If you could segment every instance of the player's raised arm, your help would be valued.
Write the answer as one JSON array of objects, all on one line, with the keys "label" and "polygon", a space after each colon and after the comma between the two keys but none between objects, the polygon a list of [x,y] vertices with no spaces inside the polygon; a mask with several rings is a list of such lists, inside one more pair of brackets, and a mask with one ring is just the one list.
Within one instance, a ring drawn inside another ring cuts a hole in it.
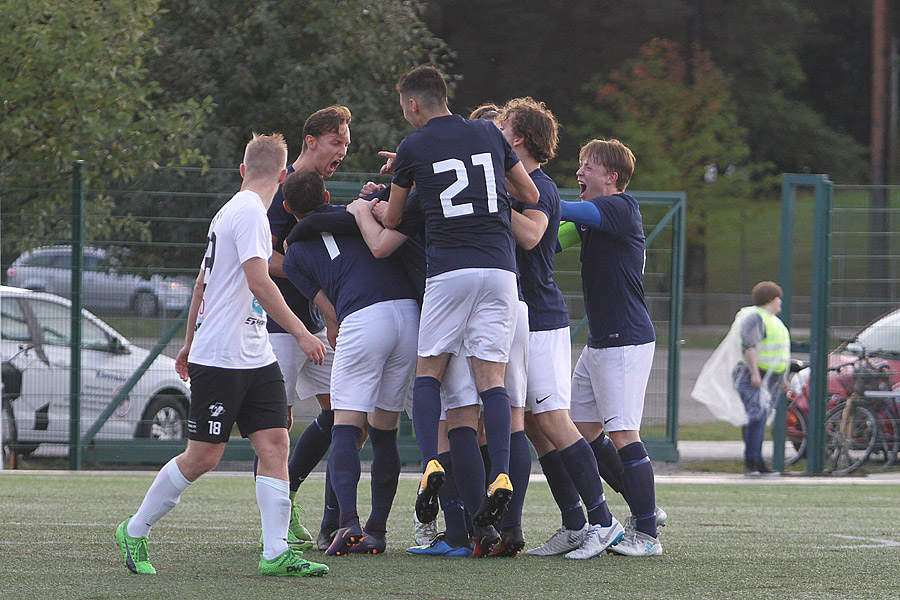
[{"label": "player's raised arm", "polygon": [[373,208],[377,201],[368,201],[362,198],[358,198],[347,207],[347,211],[353,215],[365,242],[376,258],[384,258],[390,255],[408,239],[406,235],[394,230],[386,228],[375,219]]},{"label": "player's raised arm", "polygon": [[313,363],[321,365],[325,357],[325,348],[323,343],[306,329],[304,325],[287,305],[281,293],[269,275],[267,262],[261,258],[255,257],[247,260],[241,265],[247,279],[250,290],[263,309],[284,328],[296,338],[302,350]]},{"label": "player's raised arm", "polygon": [[511,213],[511,224],[514,238],[517,245],[525,250],[531,250],[539,243],[547,229],[549,221],[545,213],[539,210],[527,210],[522,213],[513,210]]},{"label": "player's raised arm", "polygon": [[515,166],[506,173],[506,185],[509,195],[523,203],[532,205],[538,203],[539,197],[539,193],[534,183],[522,163],[518,162]]},{"label": "player's raised arm", "polygon": [[392,182],[390,196],[388,203],[387,210],[384,215],[383,224],[387,229],[395,229],[402,221],[403,212],[410,192],[410,188],[403,188]]}]

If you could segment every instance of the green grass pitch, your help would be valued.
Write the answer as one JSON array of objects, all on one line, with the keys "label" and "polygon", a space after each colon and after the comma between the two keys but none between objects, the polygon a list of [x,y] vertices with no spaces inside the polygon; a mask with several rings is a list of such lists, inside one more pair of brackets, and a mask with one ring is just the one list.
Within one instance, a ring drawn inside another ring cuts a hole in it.
[{"label": "green grass pitch", "polygon": [[[669,514],[669,525],[662,530],[663,557],[637,559],[606,555],[587,561],[522,556],[512,559],[450,559],[406,556],[404,552],[412,537],[412,507],[416,482],[409,478],[402,479],[389,526],[387,554],[324,559],[320,552],[309,551],[308,558],[328,563],[332,572],[324,578],[291,580],[259,577],[256,573],[259,517],[250,475],[210,475],[199,480],[183,496],[180,504],[154,528],[150,538],[150,557],[159,575],[141,577],[127,572],[113,538],[115,526],[137,508],[154,474],[98,472],[70,473],[5,473],[0,473],[0,598],[15,600],[135,598],[176,598],[186,600],[288,598],[575,599],[587,598],[716,599],[770,598],[789,599],[900,598],[900,486],[851,483],[782,482],[713,484],[657,483],[657,499]],[[529,548],[539,544],[558,527],[559,517],[545,482],[539,481],[529,487],[523,524]],[[324,480],[314,478],[304,483],[297,499],[309,510],[303,522],[317,532]],[[627,512],[620,497],[607,489],[612,512],[623,519]],[[360,512],[367,514],[368,481],[360,482]]]}]

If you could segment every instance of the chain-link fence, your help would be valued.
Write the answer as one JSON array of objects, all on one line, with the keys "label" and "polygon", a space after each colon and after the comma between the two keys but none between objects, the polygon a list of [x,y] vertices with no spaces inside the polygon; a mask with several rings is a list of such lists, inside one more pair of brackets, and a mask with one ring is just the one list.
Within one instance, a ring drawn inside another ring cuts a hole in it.
[{"label": "chain-link fence", "polygon": [[[0,263],[4,286],[2,297],[3,423],[4,444],[20,455],[67,455],[72,434],[72,360],[81,360],[78,436],[87,450],[105,448],[109,453],[87,452],[86,458],[117,456],[124,462],[154,462],[177,452],[185,436],[189,388],[175,376],[173,360],[184,338],[183,319],[203,252],[209,220],[240,186],[238,169],[160,169],[139,175],[126,184],[107,180],[85,167],[81,304],[87,312],[80,321],[81,353],[72,353],[73,323],[69,313],[73,276],[73,171],[48,164],[0,164]],[[681,281],[680,245],[683,241],[684,195],[634,193],[641,203],[648,246],[645,282],[648,303],[659,338],[645,409],[646,435],[665,445],[666,456],[673,457],[676,432],[675,413]],[[569,306],[573,332],[573,355],[576,359],[586,339],[577,247],[558,256],[557,280]],[[362,173],[344,173],[327,180],[333,203],[345,203],[355,198],[366,180],[386,181],[384,177]],[[295,403],[295,420],[300,427],[314,418],[319,407],[313,402]],[[577,198],[577,190],[562,190],[570,198]]]}]

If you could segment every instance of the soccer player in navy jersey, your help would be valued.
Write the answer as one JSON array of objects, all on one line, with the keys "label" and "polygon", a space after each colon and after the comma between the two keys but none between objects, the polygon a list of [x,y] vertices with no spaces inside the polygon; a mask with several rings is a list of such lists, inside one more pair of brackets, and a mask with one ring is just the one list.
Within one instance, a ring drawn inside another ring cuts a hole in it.
[{"label": "soccer player in navy jersey", "polygon": [[655,349],[655,334],[644,298],[643,275],[646,254],[641,215],[636,200],[624,192],[633,174],[635,159],[630,149],[619,141],[594,139],[580,150],[577,175],[582,202],[562,202],[562,219],[576,223],[581,240],[582,285],[590,332],[588,343],[577,362],[572,381],[571,418],[599,454],[600,462],[612,462],[604,455],[610,452],[604,429],[616,451],[612,461],[621,460],[621,486],[632,514],[625,524],[625,538],[609,550],[627,556],[657,556],[663,553],[658,537],[653,467],[639,435],[645,395]]},{"label": "soccer player in navy jersey", "polygon": [[516,277],[513,239],[509,221],[509,192],[529,205],[538,202],[537,190],[499,130],[492,123],[482,120],[466,120],[447,109],[446,85],[439,70],[423,65],[403,75],[397,85],[404,117],[416,128],[398,146],[388,207],[384,217],[384,226],[392,228],[399,226],[410,189],[415,183],[426,222],[427,280],[419,331],[418,358],[413,399],[414,424],[425,468],[416,503],[418,517],[423,523],[432,520],[437,511],[437,492],[443,482],[443,470],[437,460],[437,425],[440,413],[440,383],[450,356],[464,352],[470,359],[478,393],[482,401],[488,446],[491,453],[491,484],[473,520],[477,526],[488,526],[501,515],[513,491],[508,478],[510,410],[504,379],[517,311]]},{"label": "soccer player in navy jersey", "polygon": [[[301,321],[326,344],[327,354],[323,365],[316,365],[306,361],[292,337],[273,319],[269,319],[267,326],[271,343],[283,373],[289,407],[293,406],[295,395],[303,399],[316,396],[321,412],[302,434],[291,457],[289,469],[292,502],[301,484],[324,456],[330,446],[334,416],[330,403],[331,372],[334,353],[327,343],[324,323],[310,301],[286,278],[281,266],[284,255],[283,242],[297,221],[284,207],[284,199],[280,187],[267,213],[272,233],[274,250],[269,267],[269,272],[288,304]],[[302,150],[293,163],[288,166],[288,173],[299,171],[313,171],[326,178],[333,175],[346,155],[350,141],[351,112],[347,107],[335,105],[314,112],[304,123]],[[322,522],[316,542],[320,550],[326,550],[338,525],[337,503],[326,475],[326,491]],[[292,504],[291,523],[291,540],[299,542],[311,539],[310,534],[300,522],[297,505]],[[363,188],[362,194],[378,186],[370,183]],[[292,424],[292,409],[288,415]]]},{"label": "soccer player in navy jersey", "polygon": [[[399,260],[395,257],[376,259],[359,235],[338,235],[322,232],[319,236],[295,241],[291,235],[283,267],[291,282],[317,305],[325,316],[329,340],[336,349],[333,370],[331,399],[335,414],[328,468],[340,509],[340,526],[325,555],[345,555],[349,553],[382,553],[386,547],[386,525],[401,469],[397,442],[397,424],[414,374],[418,313],[415,290]],[[328,197],[322,177],[314,172],[296,172],[287,178],[283,186],[286,205],[299,220],[311,214],[345,210],[327,204]],[[365,426],[374,449],[371,470],[372,510],[365,529],[361,528],[357,511],[357,487],[360,475],[359,444]]]},{"label": "soccer player in navy jersey", "polygon": [[[596,556],[623,537],[623,528],[608,511],[593,451],[569,418],[571,363],[571,348],[568,314],[562,295],[552,278],[561,208],[556,184],[540,168],[555,155],[558,139],[558,129],[555,117],[543,103],[528,97],[510,100],[504,107],[499,122],[503,133],[540,192],[538,204],[530,205],[514,202],[512,215],[521,288],[528,308],[529,336],[526,406],[512,414],[527,418],[529,433],[555,497],[566,510],[563,528],[541,547],[528,554],[555,555],[566,553],[566,557],[586,559]],[[515,555],[524,544],[521,528],[521,506],[506,513],[501,522],[502,541],[495,550],[496,555]],[[512,437],[513,446],[529,449],[521,425]],[[523,454],[526,468],[512,469],[527,474],[530,470],[530,454]],[[586,522],[578,495],[584,500],[588,515]],[[566,480],[566,486],[553,485],[557,479]],[[572,493],[561,495],[559,488]],[[521,483],[513,480],[514,487]]]}]

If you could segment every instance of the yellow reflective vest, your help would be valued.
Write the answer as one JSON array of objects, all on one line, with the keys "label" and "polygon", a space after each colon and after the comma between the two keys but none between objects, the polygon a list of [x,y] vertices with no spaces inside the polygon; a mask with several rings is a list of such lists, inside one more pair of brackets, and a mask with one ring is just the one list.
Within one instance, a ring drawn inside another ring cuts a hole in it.
[{"label": "yellow reflective vest", "polygon": [[790,362],[790,340],[789,331],[779,318],[760,307],[755,307],[757,313],[761,316],[765,329],[765,337],[756,345],[757,355],[757,364],[761,372],[771,370],[778,375],[785,372]]}]

